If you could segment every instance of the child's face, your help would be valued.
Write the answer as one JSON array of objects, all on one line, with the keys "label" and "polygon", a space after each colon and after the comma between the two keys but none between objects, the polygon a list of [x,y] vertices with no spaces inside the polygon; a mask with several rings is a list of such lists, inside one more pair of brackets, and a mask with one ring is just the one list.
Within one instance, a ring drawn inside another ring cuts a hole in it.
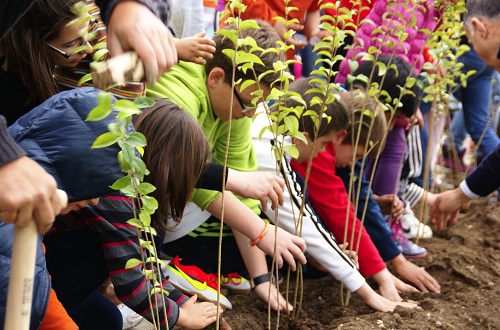
[{"label": "child's face", "polygon": [[[53,64],[65,67],[74,67],[79,64],[82,59],[88,54],[92,53],[92,46],[87,41],[87,35],[89,27],[89,21],[79,22],[72,23],[62,29],[59,33],[57,38],[47,41],[47,51],[51,59]],[[86,49],[78,52],[74,53],[75,48],[85,45]],[[82,31],[86,32],[82,35]]]},{"label": "child's face", "polygon": [[355,161],[361,160],[365,152],[365,146],[360,145],[359,144],[355,152],[353,146],[350,144],[343,143],[335,146],[335,158],[336,162],[335,166],[341,168],[348,167],[352,166],[353,162],[353,154],[355,153]]},{"label": "child's face", "polygon": [[71,211],[75,211],[85,207],[88,205],[90,205],[94,206],[98,204],[99,200],[99,198],[93,198],[95,199],[86,200],[75,202],[68,203],[66,207],[61,210],[60,214],[66,214],[70,212]]},{"label": "child's face", "polygon": [[339,132],[333,131],[330,133],[319,137],[312,142],[307,133],[304,133],[308,140],[308,144],[303,143],[302,141],[296,140],[295,143],[297,148],[299,152],[299,156],[296,160],[297,163],[300,163],[309,160],[312,154],[312,158],[315,158],[319,153],[324,151],[328,143],[330,143],[339,139]]},{"label": "child's face", "polygon": [[[228,122],[230,119],[235,120],[241,119],[247,117],[252,118],[256,111],[256,107],[251,104],[253,98],[251,94],[259,88],[255,85],[245,88],[242,92],[240,89],[241,84],[235,86],[234,91],[234,95],[230,84],[224,81],[224,74],[222,69],[214,67],[207,78],[207,85],[212,109],[215,115],[223,121]],[[269,94],[270,90],[267,86],[260,85],[264,92],[264,98]],[[231,99],[232,101],[232,113],[230,110]]]}]

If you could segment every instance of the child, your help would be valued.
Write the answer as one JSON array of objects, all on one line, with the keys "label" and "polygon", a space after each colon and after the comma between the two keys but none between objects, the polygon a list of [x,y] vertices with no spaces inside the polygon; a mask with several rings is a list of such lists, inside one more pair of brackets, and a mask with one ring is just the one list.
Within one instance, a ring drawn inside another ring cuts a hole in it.
[{"label": "child", "polygon": [[[133,257],[140,259],[141,250],[137,244],[136,229],[125,222],[133,216],[130,201],[118,194],[103,198],[94,207],[84,207],[85,202],[78,202],[92,199],[91,204],[97,203],[96,196],[103,196],[112,193],[109,187],[115,180],[123,176],[116,157],[118,150],[117,146],[94,150],[89,148],[97,137],[108,130],[107,125],[115,121],[114,114],[98,122],[84,122],[87,115],[96,105],[98,91],[90,88],[81,88],[56,95],[31,111],[9,128],[9,132],[28,154],[54,176],[60,187],[68,193],[68,199],[78,203],[69,206],[69,215],[57,219],[53,228],[44,238],[47,249],[47,266],[52,277],[53,287],[70,316],[82,329],[91,328],[122,329],[121,314],[113,303],[101,296],[99,292],[104,282],[110,276],[120,297],[125,303],[145,317],[151,320],[151,312],[148,301],[149,291],[145,283],[146,279],[139,268],[124,269],[126,261]],[[168,203],[175,206],[190,198],[189,184],[193,186],[206,161],[208,146],[202,132],[190,117],[173,105],[160,103],[156,104],[165,121],[174,124],[173,128],[164,127],[162,133],[171,138],[162,143],[162,149],[172,143],[183,148],[177,152],[196,147],[200,152],[181,158],[176,153],[158,158],[163,168],[179,167],[178,159],[182,159],[182,166],[190,169],[190,180],[185,182],[184,196],[180,196],[181,191],[174,197],[169,198]],[[189,299],[165,281],[164,288],[169,291],[165,307],[161,303],[161,298],[156,306],[161,310],[165,309],[170,329],[176,324],[188,328],[202,328],[215,321],[217,310],[212,303],[195,304],[196,296]],[[158,187],[169,186],[165,183],[158,182]],[[161,150],[153,149],[159,156]],[[150,140],[156,137],[147,135]],[[167,325],[162,319],[163,328]],[[162,311],[158,314],[163,317]]]},{"label": "child", "polygon": [[[407,260],[393,240],[391,231],[384,219],[381,212],[381,207],[375,201],[373,197],[372,191],[368,189],[369,184],[361,170],[361,165],[359,162],[354,165],[354,174],[357,178],[357,183],[354,190],[356,194],[355,200],[358,200],[357,216],[361,218],[365,209],[365,203],[367,203],[364,224],[371,238],[380,254],[385,261],[391,261],[395,268],[396,272],[404,278],[415,284],[419,289],[425,292],[429,290],[436,293],[440,293],[440,287],[437,281],[422,268],[416,266]],[[382,88],[388,92],[392,99],[397,99],[402,103],[402,108],[396,109],[393,117],[399,117],[405,114],[412,114],[417,106],[418,87],[415,85],[410,89],[411,93],[406,93],[401,98],[401,92],[398,86],[404,86],[408,75],[413,74],[410,66],[405,62],[397,58],[393,58],[392,62],[399,72],[396,75],[394,69],[390,69],[384,77],[378,76],[378,67],[371,62],[363,62],[355,73],[356,75],[360,74],[371,75],[373,81],[380,83],[383,77],[384,81]],[[347,190],[352,172],[350,168],[339,169],[335,171],[343,180]],[[387,65],[391,59],[382,54],[379,59]],[[395,201],[390,199],[389,206],[389,212],[394,211],[395,206],[391,206]],[[359,80],[355,80],[354,84],[364,86],[365,84]],[[393,193],[387,196],[400,200]],[[361,188],[358,195],[358,184],[360,184]],[[390,117],[387,113],[385,117]],[[375,73],[372,74],[373,68]],[[385,178],[377,178],[380,180]],[[379,196],[383,198],[386,196]]]},{"label": "child", "polygon": [[[302,216],[301,236],[305,239],[310,261],[315,261],[320,264],[321,268],[329,272],[350,290],[359,294],[369,306],[380,311],[392,311],[399,303],[391,301],[377,294],[366,282],[362,276],[357,270],[352,260],[340,249],[331,233],[325,228],[307,200],[307,191],[306,194],[306,202]],[[325,119],[318,130],[318,136],[315,136],[313,121],[308,117],[304,117],[299,122],[299,129],[308,139],[308,145],[297,139],[293,141],[300,153],[294,161],[301,163],[309,160],[310,155],[315,156],[325,148],[327,144],[343,140],[347,132],[349,117],[348,111],[354,107],[355,99],[351,93],[339,93],[340,99],[328,105],[324,113],[330,120]],[[266,214],[274,223],[290,232],[295,233],[297,224],[297,219],[302,201],[303,179],[290,168],[290,156],[285,155],[280,164],[280,172],[289,182],[289,190],[285,191],[285,205],[279,208],[278,219],[275,219],[275,212],[266,212]],[[260,114],[255,121],[252,130],[254,138],[254,147],[258,152],[259,168],[263,170],[275,170],[276,164],[274,154],[270,149],[273,138],[266,135],[262,140],[258,137],[262,127],[267,126],[268,122],[266,116]],[[306,93],[309,89],[321,87],[310,79],[300,79],[291,83],[289,89],[303,96],[308,109],[319,112],[318,105],[310,105],[313,97],[322,97],[317,93]],[[367,101],[366,109],[378,110],[376,103]],[[287,107],[301,106],[297,101],[288,100]],[[414,305],[402,303],[407,307],[414,307]]]},{"label": "child", "polygon": [[[354,159],[358,159],[367,153],[371,155],[376,155],[378,149],[382,148],[381,142],[386,130],[386,122],[379,119],[384,115],[380,114],[372,119],[362,116],[367,123],[361,124],[354,122],[344,142],[335,144],[328,144],[325,152],[321,153],[313,160],[308,182],[309,193],[311,204],[326,227],[341,243],[348,242],[351,249],[356,249],[359,234],[361,236],[358,257],[361,274],[365,277],[372,276],[378,284],[382,296],[394,301],[402,301],[397,291],[414,291],[414,288],[396,279],[387,269],[385,264],[362,224],[355,216],[352,204],[348,201],[349,197],[343,183],[339,177],[335,175],[335,166],[349,166]],[[307,162],[299,163],[292,159],[291,164],[293,170],[303,177],[305,177]],[[358,134],[357,129],[362,131],[356,150],[351,144],[353,140],[357,138]],[[363,108],[363,100],[359,106],[353,108],[353,113],[359,112]],[[347,230],[345,229],[346,211],[349,217]],[[370,141],[373,141],[373,147],[365,150]],[[371,134],[369,136],[368,129],[373,126]],[[339,155],[337,160],[336,153],[339,149]],[[347,238],[343,237],[347,232]],[[353,229],[355,234],[352,238]],[[370,120],[375,120],[374,124]]]},{"label": "child", "polygon": [[[235,47],[230,39],[217,34],[213,37],[217,47],[213,59],[208,60],[204,68],[193,64],[182,62],[160,78],[154,86],[148,86],[147,95],[154,97],[168,98],[190,113],[198,121],[210,143],[213,150],[213,161],[220,164],[224,163],[228,130],[228,122],[232,120],[231,126],[227,165],[230,169],[242,172],[252,172],[258,168],[250,134],[250,119],[256,108],[251,106],[252,94],[257,88],[254,84],[241,92],[239,84],[234,87],[234,96],[231,81],[233,65],[223,51]],[[224,222],[256,243],[258,247],[268,254],[274,255],[274,226],[268,225],[257,216],[260,212],[258,201],[245,199],[243,205],[232,194],[226,194]],[[182,238],[192,231],[191,236],[199,236],[199,231],[205,236],[218,236],[220,227],[218,220],[206,228],[200,226],[208,220],[211,214],[217,219],[221,219],[222,197],[218,192],[198,190],[194,193],[192,200],[200,209],[190,205],[195,211],[184,216],[182,223],[175,232],[166,235],[166,241],[170,242]],[[277,234],[279,238],[276,259],[279,267],[285,260],[294,270],[295,266],[294,255],[301,262],[305,262],[305,257],[300,250],[306,249],[303,240],[278,228]],[[276,43],[279,38],[270,25],[262,21],[258,21],[260,29],[248,28],[241,30],[242,38],[253,37],[261,48],[266,49],[276,47]],[[183,266],[192,266],[186,263],[179,263],[174,266],[179,270],[177,278],[194,278],[193,283],[188,283],[190,288],[184,287],[184,291],[194,290],[198,287],[206,288],[209,292],[197,290],[199,294],[209,294],[213,297],[216,293],[207,286],[207,273],[202,271],[197,274],[188,273],[195,268],[179,269]],[[264,65],[255,65],[256,74],[259,75],[272,68],[279,55],[271,51],[259,56]],[[269,93],[271,83],[278,78],[278,73],[265,76],[260,82],[265,95]],[[236,70],[235,82],[254,78],[253,73]],[[250,270],[252,278],[262,274],[256,273],[258,268],[267,273],[267,267],[255,266],[255,270]],[[233,109],[229,108],[232,99]],[[201,252],[192,253],[198,256]],[[234,29],[233,25],[226,29]],[[199,226],[198,233],[194,232]],[[206,209],[210,212],[201,212]]]}]

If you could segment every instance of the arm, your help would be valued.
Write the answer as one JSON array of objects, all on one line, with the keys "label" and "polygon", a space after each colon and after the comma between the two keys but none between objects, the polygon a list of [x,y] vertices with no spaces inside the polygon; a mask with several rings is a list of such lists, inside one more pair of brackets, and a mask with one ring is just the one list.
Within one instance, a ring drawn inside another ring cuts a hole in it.
[{"label": "arm", "polygon": [[[260,241],[257,245],[262,251],[275,256],[279,269],[283,264],[283,259],[287,262],[292,270],[296,270],[295,257],[303,264],[307,263],[303,252],[305,249],[305,242],[299,237],[288,233],[279,228],[276,228],[270,224],[267,233]],[[231,193],[226,193],[225,197],[224,214],[224,223],[228,225],[234,230],[241,232],[248,238],[253,241],[264,231],[265,225],[264,221],[251,210],[241,202]],[[206,208],[210,213],[220,219],[222,210],[222,195],[220,195]],[[274,253],[275,242],[276,244],[276,253]]]},{"label": "arm", "polygon": [[6,223],[14,223],[18,226],[25,226],[34,218],[37,224],[38,231],[42,233],[46,231],[51,227],[55,217],[61,210],[59,198],[56,192],[57,186],[55,180],[41,167],[37,163],[26,157],[24,152],[13,140],[8,134],[5,125],[5,119],[0,115],[0,175],[2,187],[0,191],[0,218]]},{"label": "arm", "polygon": [[[260,250],[252,248],[248,243],[248,238],[240,232],[233,230],[234,236],[247,269],[251,278],[254,278],[263,274],[269,273],[268,267],[264,253]],[[286,311],[284,310],[292,311],[292,305],[285,300],[285,299],[277,289],[275,285],[270,282],[265,282],[255,286],[255,292],[261,300],[267,303],[269,301],[272,308],[275,310]]]}]

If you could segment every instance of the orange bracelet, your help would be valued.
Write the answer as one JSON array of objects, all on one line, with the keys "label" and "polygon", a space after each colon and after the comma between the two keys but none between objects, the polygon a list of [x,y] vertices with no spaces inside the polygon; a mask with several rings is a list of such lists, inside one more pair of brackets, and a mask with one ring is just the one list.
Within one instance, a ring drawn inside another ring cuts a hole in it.
[{"label": "orange bracelet", "polygon": [[265,236],[267,233],[269,229],[268,224],[269,226],[269,222],[265,220],[264,219],[265,223],[265,227],[260,235],[254,240],[250,242],[251,247],[253,247],[259,243]]}]

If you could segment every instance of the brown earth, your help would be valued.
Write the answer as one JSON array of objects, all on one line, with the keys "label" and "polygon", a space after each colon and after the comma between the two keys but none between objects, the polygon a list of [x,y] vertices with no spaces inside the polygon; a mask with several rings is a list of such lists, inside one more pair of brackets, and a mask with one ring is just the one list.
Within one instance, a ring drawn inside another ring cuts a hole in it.
[{"label": "brown earth", "polygon": [[[486,201],[482,200],[474,203],[467,213],[461,214],[458,222],[444,231],[434,233],[434,238],[419,241],[429,252],[427,258],[413,261],[418,265],[425,267],[428,272],[438,280],[442,287],[442,294],[423,293],[403,294],[403,298],[417,301],[422,309],[412,310],[399,308],[393,313],[385,313],[377,312],[366,306],[358,296],[352,295],[348,306],[344,307],[340,306],[340,285],[334,278],[329,276],[319,279],[305,279],[303,301],[300,315],[296,318],[282,313],[279,318],[279,329],[420,329],[500,329],[500,241],[500,205],[486,205]],[[224,319],[233,330],[268,329],[268,317],[267,306],[253,294],[247,295],[228,295],[233,304],[233,310],[224,312]],[[277,329],[277,313],[271,311],[270,328]],[[290,290],[293,294],[293,279]],[[285,283],[279,287],[284,291]]]}]

